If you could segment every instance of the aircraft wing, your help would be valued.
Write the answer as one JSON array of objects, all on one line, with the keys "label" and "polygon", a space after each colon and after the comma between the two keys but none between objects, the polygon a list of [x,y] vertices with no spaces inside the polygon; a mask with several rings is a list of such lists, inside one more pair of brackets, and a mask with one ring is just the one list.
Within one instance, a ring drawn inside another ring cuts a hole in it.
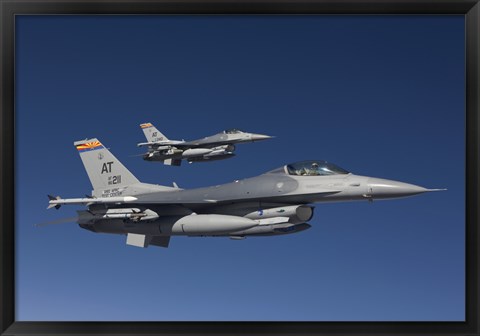
[{"label": "aircraft wing", "polygon": [[175,147],[181,149],[186,149],[198,147],[200,146],[211,145],[208,141],[208,143],[203,143],[196,141],[183,142],[179,141],[180,142],[147,142],[139,143],[138,142],[137,147],[142,147],[146,146],[157,149],[168,149],[172,147]]},{"label": "aircraft wing", "polygon": [[144,142],[136,144],[138,147],[147,146],[153,147],[164,146],[171,146],[182,149],[194,148],[199,146],[206,147],[211,147],[219,145],[232,143],[226,139],[222,139],[217,136],[212,136],[190,141],[176,140],[159,141],[151,142]]},{"label": "aircraft wing", "polygon": [[208,145],[211,143],[209,142],[204,142],[197,140],[193,141],[183,142],[180,142],[172,144],[171,145],[175,147],[183,149],[194,148],[200,146]]},{"label": "aircraft wing", "polygon": [[175,147],[182,148],[186,147],[191,148],[200,147],[204,147],[209,148],[220,145],[228,144],[231,142],[225,141],[220,141],[206,140],[202,139],[200,140],[189,141],[178,145],[175,145]]},{"label": "aircraft wing", "polygon": [[181,148],[181,146],[190,147],[196,147],[200,146],[205,147],[212,147],[220,145],[227,144],[231,143],[227,137],[226,137],[222,134],[217,134],[215,135],[209,136],[199,139],[188,141],[182,143],[179,148]]},{"label": "aircraft wing", "polygon": [[179,141],[170,140],[166,141],[148,142],[137,143],[137,147],[148,146],[156,147],[161,146],[173,146],[178,147],[176,146],[181,146],[186,142],[182,141]]}]

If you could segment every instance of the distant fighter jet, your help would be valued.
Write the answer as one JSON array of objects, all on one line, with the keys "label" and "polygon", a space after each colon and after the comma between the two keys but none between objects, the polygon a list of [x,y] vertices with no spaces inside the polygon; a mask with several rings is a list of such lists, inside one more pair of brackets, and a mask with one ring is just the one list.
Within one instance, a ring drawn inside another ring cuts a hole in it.
[{"label": "distant fighter jet", "polygon": [[148,142],[138,143],[137,146],[148,146],[148,152],[143,155],[144,160],[151,161],[163,161],[164,164],[169,165],[179,166],[184,158],[190,163],[195,162],[205,162],[230,158],[234,156],[235,147],[234,144],[247,142],[251,142],[273,138],[270,136],[244,132],[237,129],[226,130],[222,132],[205,138],[192,141],[188,141],[170,140],[150,123],[144,123],[140,125],[145,135]]},{"label": "distant fighter jet", "polygon": [[93,187],[93,195],[86,198],[65,199],[49,196],[50,200],[48,208],[58,208],[65,204],[82,204],[87,206],[87,210],[79,210],[77,221],[81,228],[99,233],[126,234],[126,244],[145,248],[150,245],[168,247],[171,236],[200,236],[229,237],[233,239],[243,239],[248,236],[270,236],[294,233],[308,229],[312,226],[307,223],[313,216],[313,203],[319,202],[387,199],[409,196],[441,189],[428,189],[415,185],[389,180],[355,175],[331,163],[322,160],[300,162],[289,164],[261,175],[221,185],[187,190],[178,188],[142,183],[105,147],[96,139],[74,142]]}]

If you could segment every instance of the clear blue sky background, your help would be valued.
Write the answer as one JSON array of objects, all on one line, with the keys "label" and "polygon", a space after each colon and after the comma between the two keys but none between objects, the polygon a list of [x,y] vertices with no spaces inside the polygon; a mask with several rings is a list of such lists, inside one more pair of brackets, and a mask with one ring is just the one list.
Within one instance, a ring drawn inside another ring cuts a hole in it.
[{"label": "clear blue sky background", "polygon": [[[16,319],[28,321],[143,320],[162,321],[213,320],[327,321],[464,321],[464,189],[464,16],[297,16],[293,17],[171,16],[18,16],[16,28]],[[386,178],[449,191],[389,201],[317,204],[311,230],[292,235],[232,241],[226,238],[173,237],[169,249],[127,247],[123,236],[90,233],[74,223],[35,228],[34,224],[76,215],[77,206],[47,210],[47,194],[82,198],[92,188],[72,142],[89,137],[98,137],[141,181],[169,185],[175,180],[183,189],[206,186],[254,176],[291,162],[308,159],[325,159],[358,174]],[[138,124],[151,121],[171,139],[195,139],[232,127],[278,136],[274,140],[238,146],[236,158],[217,162],[170,167],[142,161],[137,143],[145,140]]]}]

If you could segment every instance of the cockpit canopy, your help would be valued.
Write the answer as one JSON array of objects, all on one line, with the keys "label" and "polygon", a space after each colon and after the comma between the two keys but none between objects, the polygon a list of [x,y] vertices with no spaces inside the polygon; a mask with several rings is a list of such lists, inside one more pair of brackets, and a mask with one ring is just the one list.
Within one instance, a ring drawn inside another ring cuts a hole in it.
[{"label": "cockpit canopy", "polygon": [[231,134],[246,133],[238,129],[227,129],[229,130],[225,130],[224,133],[227,134]]},{"label": "cockpit canopy", "polygon": [[303,161],[295,163],[290,164],[286,166],[286,170],[289,175],[304,176],[317,176],[349,174],[349,172],[331,163],[325,161],[319,160],[314,160],[310,161]]}]

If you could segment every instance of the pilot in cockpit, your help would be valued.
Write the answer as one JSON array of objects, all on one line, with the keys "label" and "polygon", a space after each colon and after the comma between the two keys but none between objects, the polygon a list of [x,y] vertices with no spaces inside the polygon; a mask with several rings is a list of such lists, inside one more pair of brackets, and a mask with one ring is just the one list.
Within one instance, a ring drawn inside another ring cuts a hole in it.
[{"label": "pilot in cockpit", "polygon": [[318,163],[314,162],[313,162],[311,166],[311,168],[308,174],[308,175],[312,176],[319,175],[319,167]]}]

